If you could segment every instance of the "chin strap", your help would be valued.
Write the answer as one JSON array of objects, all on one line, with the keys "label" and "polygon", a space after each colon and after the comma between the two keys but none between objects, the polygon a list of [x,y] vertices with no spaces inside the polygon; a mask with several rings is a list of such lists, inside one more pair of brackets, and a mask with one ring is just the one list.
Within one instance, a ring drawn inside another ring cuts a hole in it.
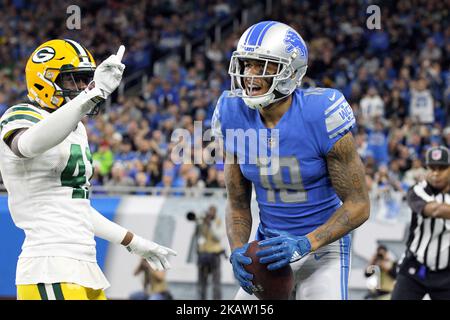
[{"label": "chin strap", "polygon": [[246,105],[251,108],[254,109],[258,110],[263,108],[267,106],[272,103],[273,103],[273,99],[275,96],[272,92],[271,94],[259,97],[252,97],[245,95],[244,94],[242,98]]},{"label": "chin strap", "polygon": [[285,95],[282,94],[276,90],[274,90],[271,94],[266,96],[260,97],[243,97],[243,99],[247,106],[253,109],[259,110],[264,108],[283,99],[287,97],[292,93]]}]

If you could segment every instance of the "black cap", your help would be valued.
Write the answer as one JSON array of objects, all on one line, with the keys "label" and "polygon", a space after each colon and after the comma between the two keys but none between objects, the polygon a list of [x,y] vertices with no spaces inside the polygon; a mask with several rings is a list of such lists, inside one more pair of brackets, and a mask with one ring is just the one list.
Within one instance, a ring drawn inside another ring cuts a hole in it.
[{"label": "black cap", "polygon": [[450,166],[450,150],[444,146],[440,146],[436,147],[433,147],[428,150],[426,154],[426,166],[433,165],[437,165]]}]

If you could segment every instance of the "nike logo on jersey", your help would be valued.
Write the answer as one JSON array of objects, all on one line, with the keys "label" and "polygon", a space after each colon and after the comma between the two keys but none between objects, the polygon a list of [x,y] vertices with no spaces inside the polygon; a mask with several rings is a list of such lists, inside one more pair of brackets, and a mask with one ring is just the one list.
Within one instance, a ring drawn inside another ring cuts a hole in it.
[{"label": "nike logo on jersey", "polygon": [[316,253],[314,254],[314,258],[317,262],[318,261],[324,256],[330,253],[331,252],[326,252],[319,254],[320,253]]},{"label": "nike logo on jersey", "polygon": [[336,96],[336,92],[335,91],[331,97],[329,97],[327,98],[331,101],[334,101]]}]

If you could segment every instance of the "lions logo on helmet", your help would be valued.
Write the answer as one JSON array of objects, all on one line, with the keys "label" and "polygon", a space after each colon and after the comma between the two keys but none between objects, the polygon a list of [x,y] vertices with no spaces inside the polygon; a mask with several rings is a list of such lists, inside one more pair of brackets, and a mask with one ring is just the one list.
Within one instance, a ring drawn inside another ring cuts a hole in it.
[{"label": "lions logo on helmet", "polygon": [[[263,21],[252,26],[245,31],[239,40],[236,51],[233,52],[230,62],[229,71],[231,78],[231,94],[242,98],[249,108],[255,109],[259,109],[281,100],[292,94],[295,89],[300,85],[307,68],[308,52],[305,43],[299,34],[288,25],[274,21]],[[266,78],[271,85],[267,92],[258,95],[247,94],[243,79],[249,79],[251,83],[257,78]],[[256,60],[263,64],[263,74],[253,75],[244,74],[244,60]],[[267,67],[269,63],[274,63],[279,66],[275,74],[267,72]]]},{"label": "lions logo on helmet", "polygon": [[305,46],[302,40],[298,35],[298,34],[292,31],[293,30],[288,30],[284,39],[284,43],[287,44],[286,51],[286,52],[290,53],[291,52],[296,48],[298,49],[300,54],[305,57],[306,53]]},{"label": "lions logo on helmet", "polygon": [[[50,111],[55,110],[80,93],[83,89],[79,83],[88,83],[92,80],[96,65],[91,53],[80,44],[72,40],[66,39],[62,40],[58,39],[45,42],[34,51],[29,58],[25,68],[26,76],[26,81],[29,99],[37,103],[42,107]],[[70,86],[66,86],[69,82]]]}]

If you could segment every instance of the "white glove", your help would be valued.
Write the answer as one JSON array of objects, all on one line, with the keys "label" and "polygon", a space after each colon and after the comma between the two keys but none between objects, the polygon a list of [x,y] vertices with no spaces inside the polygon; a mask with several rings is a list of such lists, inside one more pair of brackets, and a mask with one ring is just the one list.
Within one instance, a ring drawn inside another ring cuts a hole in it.
[{"label": "white glove", "polygon": [[103,98],[107,99],[110,94],[119,86],[125,66],[121,61],[123,57],[125,50],[125,46],[121,45],[118,50],[116,55],[112,55],[105,60],[97,67],[95,71],[93,80],[96,88],[99,88],[102,92]]},{"label": "white glove", "polygon": [[165,247],[136,235],[134,235],[133,238],[127,247],[126,246],[127,250],[144,258],[145,258],[152,268],[159,271],[168,269],[171,267],[169,262],[166,257],[169,255],[178,255],[175,251],[169,248]]}]

